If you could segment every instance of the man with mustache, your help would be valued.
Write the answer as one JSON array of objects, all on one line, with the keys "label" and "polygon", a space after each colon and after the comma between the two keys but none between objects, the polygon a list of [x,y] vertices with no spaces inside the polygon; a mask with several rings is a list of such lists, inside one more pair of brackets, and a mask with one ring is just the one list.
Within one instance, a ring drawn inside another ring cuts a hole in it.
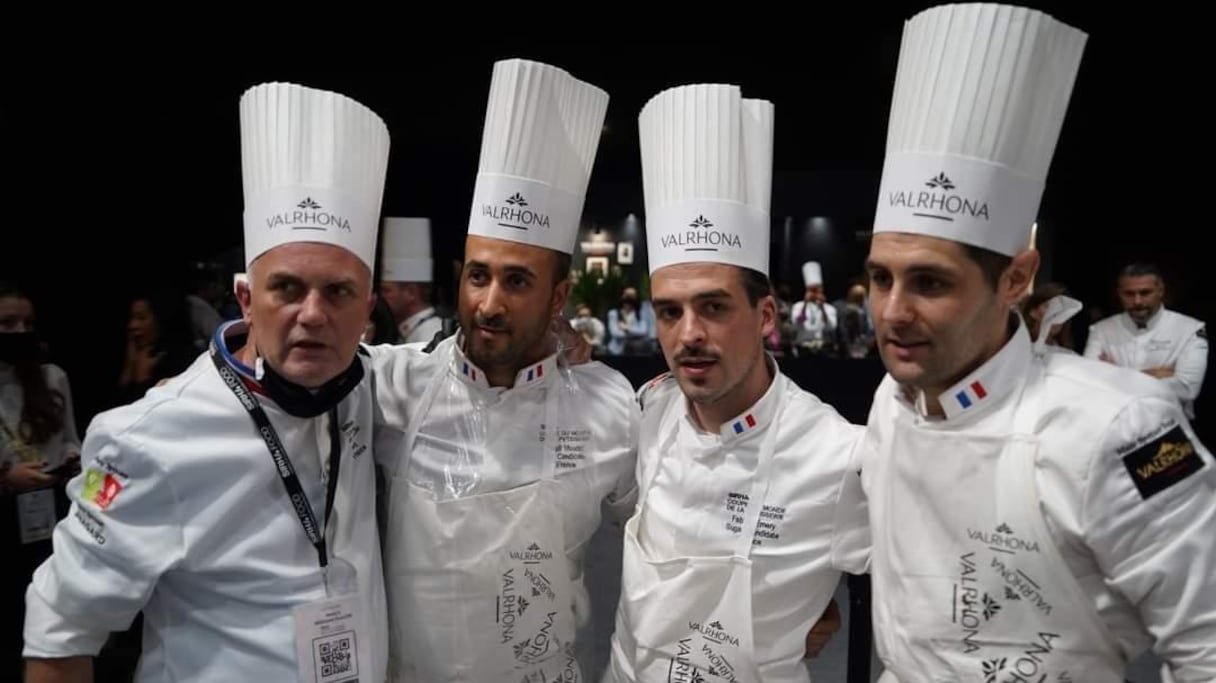
[{"label": "man with mustache", "polygon": [[1202,386],[1206,371],[1208,348],[1205,324],[1201,321],[1165,308],[1163,304],[1165,289],[1161,272],[1152,264],[1130,264],[1122,270],[1118,279],[1117,293],[1125,312],[1107,318],[1091,326],[1084,355],[1142,372],[1161,381],[1178,397],[1188,417],[1194,420],[1194,403]]},{"label": "man with mustache", "polygon": [[1086,42],[1086,34],[1037,11],[1004,5],[968,4],[934,7],[915,16],[905,25],[890,115],[887,152],[867,268],[880,352],[888,374],[875,394],[859,467],[870,515],[874,629],[885,683],[935,681],[1123,681],[1127,662],[1151,645],[1175,680],[1188,683],[1216,681],[1216,466],[1172,396],[1146,375],[1045,349],[1046,335],[1034,341],[1012,308],[1034,280],[1040,257],[1030,244],[1033,224]]},{"label": "man with mustache", "polygon": [[[839,508],[836,499],[862,431],[781,374],[763,346],[778,317],[768,278],[773,107],[768,101],[743,99],[738,86],[692,85],[669,89],[652,98],[639,115],[652,295],[660,343],[671,372],[651,382],[639,395],[644,411],[638,454],[639,506],[626,525],[621,596],[607,681],[757,681],[791,683],[808,681],[804,636],[827,607],[840,578],[831,558]],[[864,516],[861,507],[851,507],[852,517]]]},{"label": "man with mustache", "polygon": [[600,520],[602,502],[622,517],[633,507],[636,431],[640,417],[631,386],[622,375],[595,361],[569,367],[558,363],[560,348],[549,324],[565,305],[571,286],[568,277],[582,206],[607,105],[607,93],[550,65],[510,59],[494,64],[478,174],[459,288],[460,333],[441,342],[429,355],[408,347],[373,347],[378,401],[376,456],[386,469],[388,488],[385,565],[390,611],[390,681],[422,683],[583,680],[573,653],[576,629],[588,620],[590,599],[582,580],[584,551]]}]

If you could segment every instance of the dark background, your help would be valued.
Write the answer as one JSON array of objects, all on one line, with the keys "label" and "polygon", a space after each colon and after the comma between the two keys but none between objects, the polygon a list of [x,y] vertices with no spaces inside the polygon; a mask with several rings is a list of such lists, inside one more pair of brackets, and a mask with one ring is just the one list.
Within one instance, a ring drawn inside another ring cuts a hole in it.
[{"label": "dark background", "polygon": [[[868,7],[866,17],[828,18],[808,9],[764,15],[764,30],[659,30],[651,43],[626,42],[634,29],[594,32],[594,18],[581,20],[579,32],[545,31],[529,25],[523,34],[487,31],[421,47],[422,23],[368,53],[299,49],[259,49],[246,39],[234,55],[221,37],[201,48],[161,36],[152,50],[113,40],[102,50],[79,50],[40,70],[10,69],[0,113],[6,216],[0,279],[17,279],[33,290],[44,335],[72,380],[83,427],[93,412],[105,405],[121,362],[128,295],[138,285],[183,275],[194,261],[240,255],[242,203],[237,102],[246,87],[272,79],[340,91],[371,107],[386,120],[393,138],[383,213],[432,217],[438,285],[451,285],[446,264],[459,258],[471,198],[492,61],[517,56],[551,62],[608,91],[612,97],[584,211],[589,224],[618,225],[630,212],[643,217],[636,116],[646,99],[669,85],[710,81],[740,84],[746,96],[770,99],[777,105],[773,202],[774,279],[801,287],[798,265],[811,256],[824,262],[829,298],[836,299],[859,269],[876,198],[902,20],[928,4]],[[1171,307],[1210,321],[1216,320],[1205,249],[1210,231],[1208,173],[1211,73],[1198,18],[1179,12],[1114,12],[1112,4],[1029,3],[1089,32],[1090,37],[1040,213],[1040,242],[1050,279],[1062,281],[1088,305],[1114,311],[1113,275],[1127,260],[1153,260],[1166,269]],[[815,216],[825,217],[828,230],[810,229]],[[778,249],[789,223],[791,249]],[[544,36],[578,40],[545,44]]]}]

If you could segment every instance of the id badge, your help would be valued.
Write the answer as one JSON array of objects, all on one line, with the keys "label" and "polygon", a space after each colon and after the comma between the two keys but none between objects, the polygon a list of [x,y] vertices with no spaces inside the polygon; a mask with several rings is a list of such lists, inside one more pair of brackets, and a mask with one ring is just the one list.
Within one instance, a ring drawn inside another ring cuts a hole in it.
[{"label": "id badge", "polygon": [[50,539],[56,522],[55,507],[55,497],[53,489],[43,489],[22,493],[17,496],[17,502],[21,543],[27,544]]},{"label": "id badge", "polygon": [[294,609],[295,638],[299,679],[302,683],[344,683],[371,682],[374,675],[369,631],[359,595],[355,594],[315,601]]}]

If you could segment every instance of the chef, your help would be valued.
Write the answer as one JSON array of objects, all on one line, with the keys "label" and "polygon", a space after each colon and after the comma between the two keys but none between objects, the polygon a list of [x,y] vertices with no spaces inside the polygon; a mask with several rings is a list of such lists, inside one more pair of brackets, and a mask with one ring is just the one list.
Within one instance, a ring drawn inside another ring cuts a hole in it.
[{"label": "chef", "polygon": [[91,681],[91,661],[112,631],[124,631],[138,612],[144,615],[143,651],[137,681],[383,681],[386,659],[384,593],[374,505],[374,463],[369,451],[373,396],[357,346],[372,304],[371,278],[389,143],[387,127],[373,111],[341,95],[283,83],[268,83],[249,89],[240,100],[247,282],[237,286],[244,319],[218,328],[210,347],[189,369],[132,404],[99,415],[91,424],[83,446],[82,473],[70,482],[71,512],[54,530],[54,555],[37,570],[26,596],[25,650],[30,682]]},{"label": "chef", "polygon": [[602,504],[623,518],[632,510],[636,488],[633,478],[639,412],[632,387],[622,375],[597,362],[568,367],[558,362],[561,349],[549,328],[568,298],[570,261],[607,104],[607,93],[553,66],[514,58],[494,65],[459,292],[460,333],[439,343],[429,355],[409,346],[372,348],[380,410],[376,449],[389,483],[385,562],[390,611],[391,680],[423,683],[583,681],[574,648],[577,628],[588,622],[590,600],[582,579],[585,547],[599,524]]},{"label": "chef", "polygon": [[905,24],[889,124],[886,157],[867,268],[880,352],[888,373],[874,396],[859,472],[870,507],[874,628],[885,681],[1122,681],[1127,661],[1151,645],[1177,682],[1216,681],[1216,467],[1172,395],[1142,374],[1035,347],[1012,307],[1033,280],[1040,259],[1029,243],[1032,228],[1087,36],[1035,10],[990,4],[940,6],[921,12]]},{"label": "chef", "polygon": [[1204,322],[1167,309],[1163,305],[1165,290],[1161,272],[1152,264],[1130,264],[1121,271],[1118,281],[1118,295],[1125,312],[1107,318],[1091,326],[1084,355],[1142,372],[1159,380],[1177,396],[1189,418],[1194,419],[1194,403],[1202,386],[1206,372],[1208,345]]},{"label": "chef", "polygon": [[431,287],[433,280],[433,262],[431,249],[430,220],[426,218],[386,217],[383,221],[383,242],[381,258],[381,278],[379,292],[391,311],[397,324],[402,343],[429,343],[443,328],[443,322],[431,304]]},{"label": "chef", "polygon": [[791,318],[796,330],[795,345],[802,349],[815,353],[832,350],[833,341],[836,337],[837,325],[837,309],[826,301],[821,265],[814,261],[808,261],[801,266],[805,285],[804,299],[793,304],[791,308]]},{"label": "chef", "polygon": [[671,372],[651,382],[640,394],[644,414],[638,452],[639,505],[626,525],[621,595],[607,681],[734,681],[807,682],[804,636],[828,604],[841,576],[829,559],[839,490],[862,431],[782,374],[764,349],[763,338],[772,331],[777,315],[768,276],[774,106],[765,100],[745,99],[734,85],[688,85],[660,92],[646,104],[639,117],[652,293],[660,341]]}]

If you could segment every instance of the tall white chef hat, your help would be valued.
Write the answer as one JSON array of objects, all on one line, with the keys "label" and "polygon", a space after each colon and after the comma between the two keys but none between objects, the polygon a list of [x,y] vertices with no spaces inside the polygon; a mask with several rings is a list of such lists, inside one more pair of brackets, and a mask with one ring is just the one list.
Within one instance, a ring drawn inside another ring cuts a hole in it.
[{"label": "tall white chef hat", "polygon": [[676,87],[657,94],[641,109],[639,127],[646,211],[646,227],[650,273],[677,263],[710,262],[742,266],[768,275],[774,112],[772,102],[743,98],[739,86],[719,84],[699,84]]},{"label": "tall white chef hat", "polygon": [[603,90],[575,78],[562,69],[531,61],[514,59],[495,62],[486,114],[479,166],[469,224],[469,234],[519,242],[570,254],[574,250],[587,187],[605,117],[608,95]]},{"label": "tall white chef hat", "polygon": [[246,266],[269,249],[290,242],[321,242],[346,248],[373,269],[381,203],[389,151],[389,133],[383,121],[370,109],[343,95],[285,83],[267,83],[250,88],[240,100]]},{"label": "tall white chef hat", "polygon": [[433,262],[431,250],[430,219],[426,218],[387,217],[383,218],[383,243],[381,257],[381,279],[386,282],[411,282],[428,283],[433,281]]},{"label": "tall white chef hat", "polygon": [[1086,42],[1086,34],[1035,10],[996,4],[960,4],[930,8],[905,23],[889,122],[887,152],[873,232],[904,232],[944,238],[1011,256],[1026,249]]},{"label": "tall white chef hat", "polygon": [[810,261],[803,264],[802,270],[805,286],[809,287],[823,284],[822,270],[820,264],[814,261]]}]

